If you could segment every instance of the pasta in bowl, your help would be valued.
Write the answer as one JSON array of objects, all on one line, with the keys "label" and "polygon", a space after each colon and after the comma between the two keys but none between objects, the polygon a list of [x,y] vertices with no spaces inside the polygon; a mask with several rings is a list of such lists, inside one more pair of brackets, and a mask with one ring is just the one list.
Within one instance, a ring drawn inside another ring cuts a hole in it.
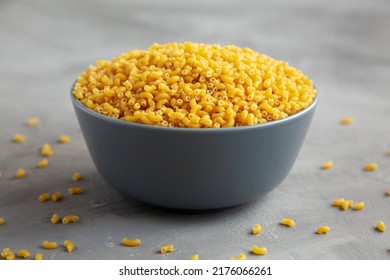
[{"label": "pasta in bowl", "polygon": [[174,43],[163,45],[154,44],[146,51],[136,50],[123,54],[110,61],[99,61],[80,75],[72,88],[72,99],[76,114],[90,153],[98,170],[109,184],[133,198],[144,203],[160,207],[187,210],[207,210],[237,206],[253,200],[275,188],[287,175],[297,156],[311,121],[317,102],[316,91],[311,81],[298,70],[281,61],[277,61],[248,49],[243,49],[233,46],[204,45],[186,42],[182,44]]}]

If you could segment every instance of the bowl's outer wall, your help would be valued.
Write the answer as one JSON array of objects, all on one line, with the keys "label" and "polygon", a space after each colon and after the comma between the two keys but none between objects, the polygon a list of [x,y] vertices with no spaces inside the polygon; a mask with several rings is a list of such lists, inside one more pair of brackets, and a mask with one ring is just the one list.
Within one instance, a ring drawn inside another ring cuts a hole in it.
[{"label": "bowl's outer wall", "polygon": [[96,113],[84,107],[79,101],[72,97],[75,110],[89,151],[98,170],[108,183],[122,192],[143,203],[165,208],[195,210],[215,209],[235,206],[251,201],[268,192],[280,184],[289,172],[297,156],[311,122],[315,106],[310,107],[302,114],[283,122],[275,123],[275,125],[227,129],[218,129],[214,132],[198,129],[187,129],[155,128],[147,125],[130,126],[120,121],[105,117],[97,117]]}]

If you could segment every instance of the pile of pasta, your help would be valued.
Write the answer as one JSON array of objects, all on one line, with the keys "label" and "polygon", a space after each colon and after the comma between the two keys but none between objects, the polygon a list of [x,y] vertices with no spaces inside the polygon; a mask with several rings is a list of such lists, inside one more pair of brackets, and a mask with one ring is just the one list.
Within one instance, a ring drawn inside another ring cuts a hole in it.
[{"label": "pile of pasta", "polygon": [[249,49],[231,45],[223,46],[188,42],[184,43],[153,44],[146,50],[135,50],[122,54],[111,61],[98,60],[96,65],[89,66],[88,70],[80,74],[73,89],[74,96],[90,109],[105,116],[126,121],[157,126],[192,128],[212,128],[254,125],[285,118],[307,108],[315,99],[316,91],[311,80],[300,71],[291,66],[286,62],[277,60]]}]

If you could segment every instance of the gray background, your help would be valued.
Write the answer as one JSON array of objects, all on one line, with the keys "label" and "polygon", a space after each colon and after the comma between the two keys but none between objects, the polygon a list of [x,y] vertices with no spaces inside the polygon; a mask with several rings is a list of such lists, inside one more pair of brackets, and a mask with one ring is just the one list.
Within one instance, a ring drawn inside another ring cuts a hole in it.
[{"label": "gray background", "polygon": [[[188,259],[192,254],[199,253],[201,259],[228,259],[243,252],[251,259],[390,259],[390,232],[380,233],[373,229],[379,219],[390,225],[390,198],[383,193],[390,187],[390,158],[385,155],[390,146],[390,88],[390,2],[385,0],[365,1],[348,0],[316,1],[225,1],[219,0],[169,1],[22,1],[0,0],[0,170],[4,171],[0,183],[0,214],[8,223],[0,227],[0,248],[9,247],[14,250],[26,248],[34,253],[44,251],[38,247],[43,239],[60,242],[67,238],[73,240],[78,249],[72,254],[65,253],[62,248],[44,252],[46,259]],[[208,214],[175,214],[148,208],[123,196],[105,183],[95,169],[87,151],[72,108],[69,96],[70,87],[80,72],[100,58],[108,59],[135,48],[145,48],[153,42],[165,43],[173,41],[192,41],[208,43],[233,44],[250,48],[288,62],[301,70],[313,80],[319,92],[319,106],[303,147],[290,175],[277,189],[255,202],[239,208]],[[86,179],[77,184],[85,188],[86,194],[79,196],[66,197],[60,202],[38,203],[37,196],[43,192],[65,191],[73,184],[70,178],[74,171],[80,171]],[[366,202],[366,207],[362,212],[350,211],[344,212],[330,206],[332,200],[339,197]],[[50,166],[42,170],[34,167],[40,158],[38,149],[45,141],[52,144],[56,154],[50,160]],[[51,225],[48,220],[53,212],[79,215],[80,223],[64,225]],[[141,238],[144,244],[140,247],[128,248],[118,245],[124,236]],[[250,255],[249,250],[253,244],[266,247],[270,253],[264,256]],[[177,248],[172,254],[158,255],[160,245],[171,242]],[[292,229],[277,224],[285,216],[293,218],[298,226]],[[370,161],[379,163],[379,169],[373,173],[362,172],[363,165]],[[29,176],[20,180],[12,178],[18,166],[26,168]],[[328,235],[315,235],[314,230],[321,224],[329,225],[332,229]],[[69,134],[73,141],[67,145],[56,144],[58,134]],[[40,117],[41,123],[36,127],[26,127],[25,120],[33,116]],[[11,141],[14,132],[26,135],[27,141],[21,145]],[[257,222],[263,226],[263,233],[256,237],[248,233]],[[338,121],[345,116],[352,116],[356,121],[350,126],[341,126]],[[334,160],[334,169],[327,171],[320,170],[320,165],[327,160]]]}]

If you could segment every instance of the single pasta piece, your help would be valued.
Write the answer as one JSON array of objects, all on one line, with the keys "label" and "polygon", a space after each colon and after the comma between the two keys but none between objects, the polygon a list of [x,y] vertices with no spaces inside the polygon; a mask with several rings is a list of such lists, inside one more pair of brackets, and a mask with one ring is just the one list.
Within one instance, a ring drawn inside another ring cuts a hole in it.
[{"label": "single pasta piece", "polygon": [[0,217],[0,225],[6,224],[5,223],[5,221],[3,217]]},{"label": "single pasta piece", "polygon": [[36,117],[31,117],[33,118],[29,118],[26,122],[28,126],[34,126],[38,125],[39,121],[40,120]]},{"label": "single pasta piece", "polygon": [[61,193],[60,192],[56,192],[51,196],[51,200],[54,202],[58,202],[62,197]]},{"label": "single pasta piece", "polygon": [[72,180],[76,182],[81,180],[82,178],[81,174],[79,172],[75,172],[72,176]]},{"label": "single pasta piece", "polygon": [[63,135],[60,135],[58,140],[59,140],[60,143],[65,144],[69,143],[71,140],[71,138],[67,135],[61,134]]},{"label": "single pasta piece", "polygon": [[281,222],[279,222],[283,225],[290,227],[294,227],[295,225],[295,221],[289,218],[282,218]]},{"label": "single pasta piece", "polygon": [[74,223],[79,221],[79,217],[75,215],[66,215],[68,216],[64,216],[62,219],[62,224]]},{"label": "single pasta piece", "polygon": [[35,256],[35,260],[43,260],[43,254],[41,253],[37,253]]},{"label": "single pasta piece", "polygon": [[39,195],[38,199],[40,202],[44,202],[48,200],[50,198],[50,194],[46,192],[47,193],[43,193]]},{"label": "single pasta piece", "polygon": [[386,153],[389,157],[390,155],[390,149],[388,149]]},{"label": "single pasta piece", "polygon": [[69,252],[69,253],[74,251],[75,247],[74,243],[73,242],[69,240],[65,240],[63,244],[65,248],[66,251]]},{"label": "single pasta piece", "polygon": [[39,168],[43,168],[47,167],[49,163],[47,159],[43,159],[39,161],[38,161],[37,165]]},{"label": "single pasta piece", "polygon": [[322,168],[324,170],[328,170],[332,168],[333,168],[333,161],[327,161],[323,163]]},{"label": "single pasta piece", "polygon": [[340,122],[342,125],[349,125],[353,123],[353,118],[351,117],[345,117],[341,119]]},{"label": "single pasta piece", "polygon": [[191,260],[199,260],[199,256],[200,255],[196,254],[191,256]]},{"label": "single pasta piece", "polygon": [[256,235],[260,233],[261,233],[262,229],[261,225],[257,224],[252,228],[252,234]]},{"label": "single pasta piece", "polygon": [[60,219],[61,221],[61,218],[57,213],[53,213],[52,217],[51,217],[50,221],[52,224],[56,224],[59,223]]},{"label": "single pasta piece", "polygon": [[42,146],[41,151],[41,155],[47,157],[51,157],[54,153],[54,152],[50,144],[46,143],[45,142]]},{"label": "single pasta piece", "polygon": [[15,256],[14,252],[11,251],[10,250],[5,258],[7,260],[15,260]]},{"label": "single pasta piece", "polygon": [[386,193],[387,196],[390,196],[390,188],[389,188]]},{"label": "single pasta piece", "polygon": [[363,210],[365,206],[365,203],[363,202],[356,202],[354,205],[353,210],[358,211]]},{"label": "single pasta piece", "polygon": [[231,257],[230,260],[246,260],[246,255],[242,253],[240,253],[238,257]]},{"label": "single pasta piece", "polygon": [[10,248],[4,248],[1,252],[1,254],[0,254],[3,259],[4,257],[4,259],[8,256],[9,252],[11,252]]},{"label": "single pasta piece", "polygon": [[13,137],[13,141],[17,143],[21,143],[25,142],[25,136],[21,134],[15,134]]},{"label": "single pasta piece", "polygon": [[340,209],[345,211],[346,210],[347,210],[353,206],[353,200],[346,200],[340,205]]},{"label": "single pasta piece", "polygon": [[46,249],[50,250],[58,248],[57,247],[57,243],[55,242],[51,242],[46,240],[42,242],[42,246],[45,250]]},{"label": "single pasta piece", "polygon": [[171,244],[166,244],[168,245],[163,245],[160,249],[160,251],[162,254],[170,252],[173,252],[174,248],[175,247]]},{"label": "single pasta piece", "polygon": [[85,191],[82,188],[78,187],[71,187],[69,188],[68,189],[68,193],[72,195],[79,194],[81,194]]},{"label": "single pasta piece", "polygon": [[341,207],[341,206],[345,201],[345,199],[343,198],[338,198],[340,199],[333,200],[332,205],[333,206]]},{"label": "single pasta piece", "polygon": [[386,231],[386,227],[383,221],[379,221],[377,224],[376,229],[381,232],[385,232]]},{"label": "single pasta piece", "polygon": [[374,171],[378,169],[378,165],[375,163],[369,163],[364,167],[364,171]]},{"label": "single pasta piece", "polygon": [[130,247],[134,247],[142,245],[141,244],[141,240],[139,239],[129,239],[126,237],[122,239],[122,245]]},{"label": "single pasta piece", "polygon": [[26,176],[26,172],[25,169],[21,168],[19,168],[16,173],[15,176],[16,178],[21,179],[19,178],[24,178]]},{"label": "single pasta piece", "polygon": [[321,225],[323,226],[319,226],[316,231],[317,234],[327,234],[329,232],[330,228],[327,226]]},{"label": "single pasta piece", "polygon": [[254,254],[259,255],[265,255],[267,253],[267,249],[264,247],[259,247],[255,245],[252,246],[252,251],[250,251]]},{"label": "single pasta piece", "polygon": [[16,256],[22,258],[26,259],[27,258],[31,255],[29,251],[24,249],[23,250],[19,250],[16,254]]}]

